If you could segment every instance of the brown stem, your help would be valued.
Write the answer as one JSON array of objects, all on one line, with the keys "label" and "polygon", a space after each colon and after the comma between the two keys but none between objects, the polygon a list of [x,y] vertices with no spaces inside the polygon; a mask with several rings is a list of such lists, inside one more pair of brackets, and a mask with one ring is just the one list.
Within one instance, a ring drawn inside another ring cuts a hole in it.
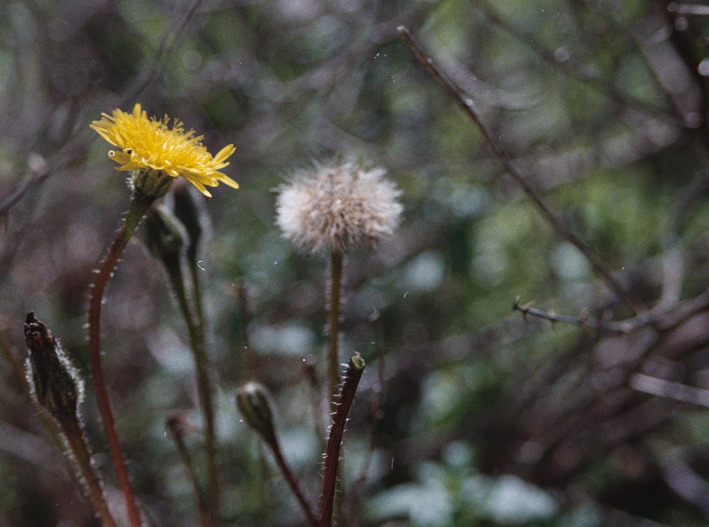
[{"label": "brown stem", "polygon": [[432,59],[416,41],[406,27],[401,26],[397,29],[416,59],[443,88],[448,94],[465,112],[479,129],[492,151],[507,171],[527,196],[537,207],[548,222],[561,237],[576,247],[619,299],[623,299],[631,305],[627,297],[625,288],[595,256],[587,245],[579,239],[541,197],[514,165],[503,151],[488,128],[482,121],[474,107],[474,103],[470,98],[466,97],[452,84],[435,64]]},{"label": "brown stem", "polygon": [[284,458],[282,452],[277,436],[274,434],[269,438],[265,438],[267,443],[273,454],[277,465],[282,475],[291,489],[304,512],[311,526],[318,527],[318,520],[310,502],[307,499],[301,489],[297,479]]},{"label": "brown stem", "polygon": [[329,399],[331,409],[334,409],[335,403],[334,399],[337,392],[337,387],[339,383],[339,359],[338,355],[339,343],[339,331],[341,299],[341,290],[343,263],[343,253],[334,250],[331,255],[328,326],[328,359]]},{"label": "brown stem", "polygon": [[346,421],[360,380],[365,366],[364,361],[357,353],[348,363],[332,423],[325,454],[321,508],[320,527],[331,527],[333,522],[334,502],[340,453]]},{"label": "brown stem", "polygon": [[136,192],[131,201],[130,209],[118,232],[116,237],[106,256],[102,261],[91,290],[89,308],[89,356],[98,408],[100,412],[112,459],[124,497],[128,514],[132,527],[141,527],[141,519],[118,437],[102,366],[100,335],[100,325],[103,300],[106,287],[121,255],[131,237],[137,228],[142,218],[154,200]]}]

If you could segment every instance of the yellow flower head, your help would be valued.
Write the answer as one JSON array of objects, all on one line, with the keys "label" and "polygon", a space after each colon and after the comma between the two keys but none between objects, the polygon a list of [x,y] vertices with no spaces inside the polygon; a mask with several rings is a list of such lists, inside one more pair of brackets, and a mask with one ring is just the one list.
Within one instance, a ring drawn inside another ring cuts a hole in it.
[{"label": "yellow flower head", "polygon": [[205,196],[212,197],[205,186],[215,187],[221,182],[233,188],[238,188],[238,184],[219,170],[229,165],[226,159],[232,155],[235,150],[233,144],[224,147],[213,157],[202,143],[203,136],[196,136],[193,130],[185,131],[183,123],[176,119],[168,127],[170,119],[166,115],[161,121],[153,117],[149,119],[139,103],[135,105],[131,114],[118,109],[113,110],[112,115],[103,113],[100,120],[91,122],[90,127],[111,144],[121,149],[121,151],[110,150],[108,156],[120,165],[115,168],[120,171],[155,170],[176,178],[182,176],[200,190]]}]

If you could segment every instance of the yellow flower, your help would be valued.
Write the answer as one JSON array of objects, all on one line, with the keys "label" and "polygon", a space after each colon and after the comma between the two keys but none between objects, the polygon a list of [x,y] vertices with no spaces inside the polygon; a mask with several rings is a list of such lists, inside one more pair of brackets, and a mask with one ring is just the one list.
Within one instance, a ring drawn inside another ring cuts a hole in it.
[{"label": "yellow flower", "polygon": [[226,159],[232,155],[235,150],[233,144],[224,147],[213,157],[202,143],[203,136],[196,136],[193,130],[185,131],[183,123],[177,119],[173,120],[172,126],[168,127],[170,119],[166,116],[161,120],[147,117],[140,104],[135,104],[132,114],[116,108],[111,115],[103,113],[100,120],[91,122],[90,127],[111,144],[121,149],[120,151],[109,150],[108,156],[120,165],[115,168],[120,171],[151,170],[162,172],[172,177],[184,177],[205,195],[211,197],[210,193],[205,187],[215,187],[221,182],[233,188],[238,188],[238,184],[219,170],[229,165]]}]

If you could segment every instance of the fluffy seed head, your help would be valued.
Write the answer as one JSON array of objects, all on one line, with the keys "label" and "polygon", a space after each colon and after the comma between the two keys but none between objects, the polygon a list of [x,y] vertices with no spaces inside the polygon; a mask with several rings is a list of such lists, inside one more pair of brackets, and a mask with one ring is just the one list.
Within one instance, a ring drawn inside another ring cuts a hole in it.
[{"label": "fluffy seed head", "polygon": [[314,253],[323,249],[333,252],[345,252],[352,246],[363,242],[373,244],[392,234],[399,224],[403,207],[397,200],[400,194],[394,183],[384,177],[386,171],[381,168],[367,170],[350,161],[340,165],[316,164],[313,169],[297,173],[289,184],[280,186],[277,202],[277,216],[276,221],[284,236],[306,251]]}]

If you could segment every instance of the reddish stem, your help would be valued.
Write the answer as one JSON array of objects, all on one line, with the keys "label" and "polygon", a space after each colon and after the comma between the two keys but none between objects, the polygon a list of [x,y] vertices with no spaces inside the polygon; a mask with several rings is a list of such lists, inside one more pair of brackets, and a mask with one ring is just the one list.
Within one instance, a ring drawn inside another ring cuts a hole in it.
[{"label": "reddish stem", "polygon": [[334,412],[335,404],[335,398],[339,381],[339,339],[341,296],[341,289],[344,257],[342,252],[337,251],[333,251],[331,255],[331,269],[329,289],[328,340],[328,373],[329,385],[328,400],[330,403],[330,410]]},{"label": "reddish stem", "polygon": [[100,328],[101,312],[105,289],[123,251],[142,218],[154,199],[134,195],[129,211],[117,234],[117,235],[106,256],[102,261],[91,290],[89,308],[89,348],[90,362],[97,402],[118,480],[124,496],[128,514],[132,527],[141,527],[141,518],[132,487],[117,433],[101,361]]},{"label": "reddish stem", "polygon": [[311,526],[318,527],[318,521],[310,503],[303,493],[297,480],[283,456],[279,441],[274,433],[272,438],[266,440],[273,453],[276,463],[285,479],[302,508]]},{"label": "reddish stem", "polygon": [[325,454],[321,508],[320,527],[331,527],[333,522],[334,502],[340,453],[346,421],[360,380],[364,369],[364,362],[357,353],[348,363],[332,423]]}]

